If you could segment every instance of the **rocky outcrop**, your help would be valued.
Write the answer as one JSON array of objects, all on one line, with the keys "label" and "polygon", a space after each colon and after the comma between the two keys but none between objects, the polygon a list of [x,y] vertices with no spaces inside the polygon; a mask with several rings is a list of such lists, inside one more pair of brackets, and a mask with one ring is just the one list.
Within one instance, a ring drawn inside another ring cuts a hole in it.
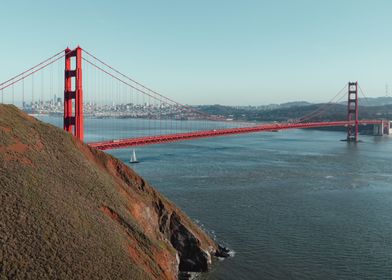
[{"label": "rocky outcrop", "polygon": [[195,236],[187,227],[182,224],[181,219],[176,213],[173,213],[170,218],[170,239],[172,246],[176,249],[179,254],[180,262],[179,267],[180,271],[196,271],[198,272],[207,271],[208,266],[211,262],[211,256],[209,252],[202,250],[200,242]]},{"label": "rocky outcrop", "polygon": [[117,159],[105,153],[91,148],[59,129],[28,116],[12,106],[0,105],[0,278],[27,279],[177,279],[180,272],[205,272],[216,256],[224,256],[224,250],[220,247],[172,203],[149,185],[146,181]]},{"label": "rocky outcrop", "polygon": [[208,247],[211,252],[201,249],[200,240],[182,223],[181,218],[176,212],[169,212],[160,199],[156,204],[156,210],[158,211],[159,219],[159,229],[170,242],[173,247],[175,248],[178,253],[179,259],[179,270],[183,271],[202,272],[207,271],[209,263],[211,265],[211,253],[217,252],[216,247],[212,245]]}]

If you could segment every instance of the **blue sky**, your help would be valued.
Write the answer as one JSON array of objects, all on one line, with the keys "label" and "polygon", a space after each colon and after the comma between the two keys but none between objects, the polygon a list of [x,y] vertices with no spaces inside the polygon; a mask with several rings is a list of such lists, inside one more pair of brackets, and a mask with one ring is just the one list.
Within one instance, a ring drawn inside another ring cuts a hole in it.
[{"label": "blue sky", "polygon": [[79,45],[146,85],[180,102],[191,104],[257,105],[299,100],[316,102],[329,100],[350,80],[358,80],[368,96],[385,96],[385,85],[389,84],[392,92],[392,1],[376,0],[340,0],[318,1],[314,0],[258,1],[254,0],[230,1],[213,0],[186,1],[182,0],[152,1],[42,1],[4,1],[1,5],[0,30],[1,46],[0,59],[1,63],[0,80],[4,80],[68,46],[73,47]]}]

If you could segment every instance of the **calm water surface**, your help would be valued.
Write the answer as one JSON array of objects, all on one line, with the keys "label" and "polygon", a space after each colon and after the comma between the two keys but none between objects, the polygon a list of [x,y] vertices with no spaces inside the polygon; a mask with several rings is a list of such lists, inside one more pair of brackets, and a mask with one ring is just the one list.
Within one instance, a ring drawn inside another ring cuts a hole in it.
[{"label": "calm water surface", "polygon": [[[202,279],[360,279],[392,279],[392,175],[391,170],[392,138],[384,137],[361,136],[362,143],[354,144],[338,141],[345,137],[344,133],[307,130],[294,130],[275,133],[262,133],[228,137],[205,139],[138,148],[137,154],[141,162],[132,166],[135,170],[180,207],[192,218],[196,220],[222,243],[235,251],[235,256],[219,263],[210,273],[203,275]],[[125,162],[129,160],[131,149],[109,151]]]}]

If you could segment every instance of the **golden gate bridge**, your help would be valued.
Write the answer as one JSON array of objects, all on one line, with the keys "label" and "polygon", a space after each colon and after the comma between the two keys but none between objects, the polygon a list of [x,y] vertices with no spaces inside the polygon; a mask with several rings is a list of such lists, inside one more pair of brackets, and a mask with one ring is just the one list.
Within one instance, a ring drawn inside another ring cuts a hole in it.
[{"label": "golden gate bridge", "polygon": [[[175,101],[158,92],[153,90],[116,69],[86,50],[79,47],[72,50],[68,48],[61,51],[0,84],[1,102],[13,104],[32,114],[48,113],[63,117],[63,129],[82,141],[86,141],[91,146],[101,150],[131,147],[196,139],[258,132],[325,127],[347,127],[347,142],[358,142],[358,129],[360,125],[374,125],[379,130],[383,130],[386,124],[389,131],[389,121],[383,120],[363,120],[359,119],[358,100],[359,86],[358,82],[350,82],[333,97],[328,103],[324,104],[314,111],[298,119],[277,123],[258,124],[246,122],[229,121],[222,116],[211,115]],[[85,131],[93,130],[97,134],[106,128],[95,124],[91,126],[85,124],[85,118],[110,118],[112,117],[121,118],[124,122],[130,124],[132,119],[140,120],[144,129],[137,128],[133,125],[126,125],[120,128],[120,135],[111,135],[112,139],[105,138],[98,140],[99,136],[89,140],[84,137]],[[347,97],[347,119],[338,121],[312,121],[315,117],[327,112],[330,107],[343,99]],[[63,97],[63,101],[55,96],[60,93]]]}]

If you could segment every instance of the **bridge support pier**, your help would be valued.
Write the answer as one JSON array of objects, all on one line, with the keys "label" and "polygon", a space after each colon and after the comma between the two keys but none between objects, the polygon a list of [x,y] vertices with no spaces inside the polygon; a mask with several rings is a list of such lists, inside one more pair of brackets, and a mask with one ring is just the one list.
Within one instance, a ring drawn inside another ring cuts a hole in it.
[{"label": "bridge support pier", "polygon": [[384,132],[384,122],[383,122],[379,124],[374,124],[373,127],[373,135],[376,136],[383,136]]},{"label": "bridge support pier", "polygon": [[373,125],[373,135],[376,136],[390,135],[391,129],[391,121],[387,120],[383,120],[382,123],[376,124]]},{"label": "bridge support pier", "polygon": [[[83,123],[83,100],[82,77],[82,50],[79,46],[75,49],[71,51],[68,47],[65,51],[65,72],[64,95],[64,115],[63,124],[64,130],[73,134],[74,136],[83,141],[84,136]],[[71,58],[75,56],[75,69],[71,69]]]},{"label": "bridge support pier", "polygon": [[390,135],[391,125],[391,121],[387,120],[388,121],[384,121],[384,135]]}]

